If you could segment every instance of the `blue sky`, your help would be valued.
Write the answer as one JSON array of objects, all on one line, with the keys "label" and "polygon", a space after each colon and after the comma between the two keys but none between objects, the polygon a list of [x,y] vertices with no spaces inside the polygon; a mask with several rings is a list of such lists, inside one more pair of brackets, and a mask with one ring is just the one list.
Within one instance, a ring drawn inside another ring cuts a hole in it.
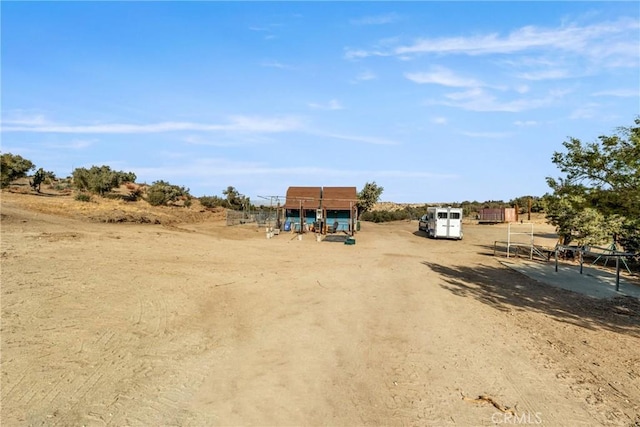
[{"label": "blue sky", "polygon": [[570,136],[589,142],[622,126],[630,126],[640,113],[640,7],[635,2],[13,2],[1,2],[2,151],[19,154],[59,176],[69,176],[74,168],[106,164],[115,169],[135,172],[140,183],[161,180],[188,187],[194,196],[219,195],[230,184],[249,197],[284,195],[289,186],[362,186],[371,180],[385,188],[381,200],[416,203],[496,200],[548,193],[545,177],[560,174],[550,158]]}]

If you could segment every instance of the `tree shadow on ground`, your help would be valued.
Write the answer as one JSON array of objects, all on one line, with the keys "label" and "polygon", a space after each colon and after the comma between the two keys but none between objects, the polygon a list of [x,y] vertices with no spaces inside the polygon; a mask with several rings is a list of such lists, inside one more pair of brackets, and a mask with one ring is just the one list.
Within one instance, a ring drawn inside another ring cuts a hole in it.
[{"label": "tree shadow on ground", "polygon": [[63,195],[59,194],[55,194],[49,193],[41,192],[39,193],[31,193],[30,195],[38,197],[59,197]]},{"label": "tree shadow on ground", "polygon": [[611,299],[597,299],[538,282],[506,267],[478,266],[449,266],[424,261],[422,264],[441,276],[446,283],[440,286],[461,297],[471,297],[498,310],[505,311],[516,310],[536,312],[550,316],[559,321],[594,330],[599,328],[640,337],[640,300],[632,297],[618,297]]},{"label": "tree shadow on ground", "polygon": [[51,193],[43,191],[39,192],[29,191],[28,192],[22,191],[16,191],[11,189],[7,190],[11,193],[24,195],[28,196],[43,197],[58,197],[63,196],[66,194],[55,193]]}]

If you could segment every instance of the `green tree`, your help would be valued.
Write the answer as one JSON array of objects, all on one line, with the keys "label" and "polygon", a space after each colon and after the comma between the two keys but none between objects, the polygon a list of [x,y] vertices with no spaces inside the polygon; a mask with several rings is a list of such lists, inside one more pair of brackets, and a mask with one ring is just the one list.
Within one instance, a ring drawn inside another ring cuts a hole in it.
[{"label": "green tree", "polygon": [[210,208],[226,206],[226,200],[218,196],[203,196],[199,198],[199,200],[202,206],[206,208]]},{"label": "green tree", "polygon": [[72,173],[74,186],[79,190],[97,194],[102,196],[106,193],[126,182],[135,182],[136,176],[133,172],[114,171],[108,166],[105,165],[101,166],[93,166],[89,169],[83,168],[76,168]]},{"label": "green tree", "polygon": [[[609,136],[600,136],[596,142],[584,143],[574,137],[563,143],[567,152],[554,152],[552,160],[566,176],[556,179],[548,177],[547,182],[554,194],[545,197],[548,211],[547,216],[558,229],[572,236],[577,232],[570,216],[562,212],[571,211],[576,216],[590,218],[600,224],[597,228],[607,232],[609,242],[614,234],[618,236],[625,249],[629,251],[639,251],[640,244],[640,116],[635,121],[635,126],[618,128],[616,134]],[[591,228],[591,232],[596,233],[595,229]]]},{"label": "green tree", "polygon": [[41,184],[44,182],[47,176],[45,170],[44,172],[43,168],[39,168],[34,175],[32,180],[29,180],[29,183],[33,190],[39,193]]},{"label": "green tree", "polygon": [[173,185],[162,180],[152,182],[152,185],[147,190],[147,202],[154,206],[166,205],[172,202],[176,202],[179,200],[185,200],[185,206],[188,206],[191,196],[188,189],[182,186]]},{"label": "green tree", "polygon": [[358,201],[357,203],[359,215],[372,210],[374,206],[379,200],[382,193],[384,189],[382,186],[378,186],[375,181],[371,182],[372,183],[367,182],[362,189],[358,194]]},{"label": "green tree", "polygon": [[239,192],[236,188],[232,186],[228,186],[226,190],[223,190],[223,194],[226,198],[228,208],[236,210],[240,210],[244,207],[249,205],[249,198],[239,193]]},{"label": "green tree", "polygon": [[377,223],[404,220],[408,220],[412,219],[412,214],[410,210],[404,209],[392,211],[371,211],[365,212],[359,217],[363,221],[369,221]]},{"label": "green tree", "polygon": [[24,158],[19,155],[15,155],[10,153],[3,153],[0,157],[0,186],[3,188],[8,186],[12,182],[17,179],[26,177],[28,172],[34,169],[35,165],[31,161]]},{"label": "green tree", "polygon": [[605,216],[595,208],[588,206],[584,197],[576,194],[569,194],[559,197],[555,195],[547,195],[545,198],[547,218],[551,224],[555,225],[561,244],[566,245],[574,243],[580,246],[585,245],[596,245],[611,240],[612,235],[620,232],[622,224],[622,218],[617,215]]},{"label": "green tree", "polygon": [[519,214],[527,213],[528,211],[529,203],[531,203],[531,212],[542,212],[544,208],[541,197],[535,196],[523,196],[512,199],[508,204],[513,207],[518,206]]}]

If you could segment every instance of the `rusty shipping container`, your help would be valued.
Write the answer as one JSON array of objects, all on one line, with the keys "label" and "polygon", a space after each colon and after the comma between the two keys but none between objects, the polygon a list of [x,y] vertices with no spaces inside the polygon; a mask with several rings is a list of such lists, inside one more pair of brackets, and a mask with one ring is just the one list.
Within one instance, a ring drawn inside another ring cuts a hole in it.
[{"label": "rusty shipping container", "polygon": [[484,208],[480,209],[478,218],[479,222],[492,223],[515,222],[517,221],[517,214],[515,208]]}]

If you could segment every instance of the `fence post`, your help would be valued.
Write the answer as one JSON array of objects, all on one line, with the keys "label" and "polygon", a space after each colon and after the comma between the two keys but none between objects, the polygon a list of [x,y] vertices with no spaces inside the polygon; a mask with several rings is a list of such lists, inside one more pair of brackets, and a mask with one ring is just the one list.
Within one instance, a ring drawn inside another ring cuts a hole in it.
[{"label": "fence post", "polygon": [[580,274],[583,274],[583,252],[581,247],[579,250],[579,254],[580,270]]},{"label": "fence post", "polygon": [[619,292],[620,272],[620,256],[616,256],[616,292]]}]

